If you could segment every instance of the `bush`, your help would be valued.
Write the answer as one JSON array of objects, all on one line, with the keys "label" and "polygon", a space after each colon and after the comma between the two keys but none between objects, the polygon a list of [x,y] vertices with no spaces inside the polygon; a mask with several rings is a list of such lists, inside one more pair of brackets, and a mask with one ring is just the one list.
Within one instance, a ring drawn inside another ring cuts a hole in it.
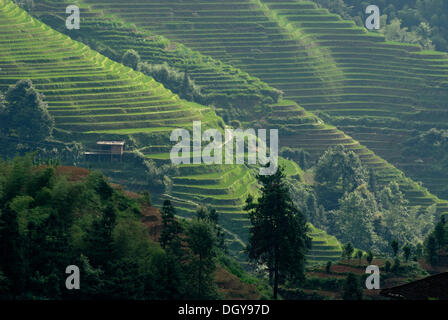
[{"label": "bush", "polygon": [[292,160],[298,163],[301,168],[305,170],[309,168],[309,163],[311,158],[310,153],[301,148],[297,148],[283,147],[280,152],[281,156],[288,159]]},{"label": "bush", "polygon": [[391,270],[393,271],[391,272],[398,273],[400,270],[401,264],[399,258],[395,258],[394,263]]},{"label": "bush", "polygon": [[163,85],[174,93],[179,95],[183,99],[196,102],[202,104],[208,104],[206,97],[201,92],[200,88],[190,78],[187,72],[181,72],[165,63],[163,64],[156,64],[142,63],[138,66],[141,72],[153,78],[158,82],[162,83]]},{"label": "bush", "polygon": [[126,66],[127,66],[135,70],[135,71],[139,71],[140,67],[139,65],[140,65],[141,60],[140,56],[137,51],[130,49],[132,50],[127,50],[124,54],[122,59],[122,63]]}]

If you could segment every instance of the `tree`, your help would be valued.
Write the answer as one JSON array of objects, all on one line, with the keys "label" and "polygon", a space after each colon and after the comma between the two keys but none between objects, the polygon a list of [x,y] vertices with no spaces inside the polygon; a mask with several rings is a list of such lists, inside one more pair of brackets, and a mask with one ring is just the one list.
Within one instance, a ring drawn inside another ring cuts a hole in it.
[{"label": "tree", "polygon": [[208,104],[208,98],[206,94],[202,94],[200,87],[196,85],[194,81],[189,77],[187,72],[181,72],[166,63],[162,64],[151,64],[144,62],[139,65],[141,72],[152,77],[157,81],[163,84],[166,88],[179,95],[183,99],[197,102],[203,104]]},{"label": "tree", "polygon": [[388,272],[391,270],[391,263],[388,259],[385,264],[385,271]]},{"label": "tree", "polygon": [[326,265],[326,272],[327,274],[331,274],[331,270],[332,262],[330,261],[328,261]]},{"label": "tree", "polygon": [[373,256],[372,250],[371,252],[370,249],[367,253],[366,259],[369,265],[372,263],[374,257]]},{"label": "tree", "polygon": [[410,246],[411,245],[406,244],[403,248],[403,252],[405,259],[406,263],[407,263],[410,257],[412,249]]},{"label": "tree", "polygon": [[343,288],[343,300],[362,300],[363,296],[363,293],[361,285],[360,280],[354,273],[349,273],[344,283]]},{"label": "tree", "polygon": [[378,188],[377,178],[374,170],[373,169],[369,169],[369,180],[368,178],[369,184],[369,189],[375,194],[377,194]]},{"label": "tree", "polygon": [[397,256],[394,260],[394,263],[391,270],[395,273],[398,273],[400,269],[400,260]]},{"label": "tree", "polygon": [[186,293],[186,284],[187,278],[184,272],[184,268],[179,260],[174,255],[168,254],[161,254],[155,258],[149,278],[149,284],[147,290],[146,296],[151,299],[178,300],[185,298]]},{"label": "tree", "polygon": [[261,195],[255,204],[251,195],[246,201],[245,211],[248,211],[251,224],[249,231],[248,253],[251,260],[261,264],[267,265],[269,271],[273,276],[273,297],[277,300],[280,279],[289,279],[294,282],[304,278],[306,253],[311,245],[311,240],[308,234],[308,227],[304,216],[293,203],[285,179],[284,167],[280,167],[275,174],[264,176],[259,174],[257,178],[261,186]]},{"label": "tree", "polygon": [[139,65],[141,61],[141,60],[140,56],[138,52],[132,49],[130,49],[125,52],[122,59],[122,63],[126,66],[127,66],[135,70],[135,71],[139,71]]},{"label": "tree", "polygon": [[219,222],[219,216],[217,210],[213,208],[214,209],[211,209],[208,215],[208,217],[210,221],[211,222],[215,225],[217,225]]},{"label": "tree", "polygon": [[205,206],[201,205],[203,206],[199,206],[196,211],[196,217],[201,220],[203,220],[207,219],[208,215],[208,210]]},{"label": "tree", "polygon": [[441,220],[436,226],[434,232],[435,237],[437,241],[438,247],[439,249],[443,247],[446,243],[446,232],[444,224],[443,224]]},{"label": "tree", "polygon": [[398,253],[399,249],[399,245],[397,240],[392,240],[391,244],[390,245],[393,252],[393,256],[396,257]]},{"label": "tree", "polygon": [[227,248],[225,242],[225,235],[223,229],[219,224],[219,215],[216,209],[215,210],[214,208],[209,211],[208,216],[208,220],[211,222],[214,227],[216,233],[217,243],[217,247],[227,252]]},{"label": "tree", "polygon": [[163,204],[162,213],[162,218],[163,228],[160,237],[159,241],[163,249],[168,249],[172,253],[177,256],[181,256],[181,242],[180,238],[181,226],[175,218],[176,212],[170,200],[165,200]]},{"label": "tree", "polygon": [[368,181],[368,173],[364,168],[358,156],[352,151],[347,151],[342,145],[338,145],[327,150],[319,160],[316,167],[315,174],[315,180],[317,183],[317,192],[321,203],[323,203],[327,210],[336,209],[338,206],[338,200],[347,192],[351,192],[361,185]]},{"label": "tree", "polygon": [[363,252],[360,250],[359,249],[356,253],[356,257],[357,257],[359,261],[359,266],[361,263],[361,261],[363,256]]},{"label": "tree", "polygon": [[438,261],[437,246],[437,241],[435,236],[433,235],[431,235],[427,238],[425,247],[426,251],[426,259],[431,265],[435,265]]},{"label": "tree", "polygon": [[424,246],[422,246],[424,245],[420,242],[419,241],[415,249],[415,257],[418,259],[423,257]]},{"label": "tree", "polygon": [[353,254],[354,250],[354,248],[351,242],[349,242],[345,244],[343,248],[343,254],[346,258],[350,260]]},{"label": "tree", "polygon": [[5,278],[9,280],[9,284],[13,284],[10,289],[14,295],[20,294],[25,285],[23,274],[24,275],[23,251],[22,240],[19,233],[19,227],[17,217],[17,213],[15,212],[7,206],[1,211],[0,220],[0,268],[3,272]]},{"label": "tree", "polygon": [[416,31],[408,31],[407,27],[401,28],[402,22],[399,18],[395,18],[380,31],[384,33],[387,40],[409,43],[417,44],[421,45],[423,49],[428,50],[434,50],[434,46],[431,40],[428,38],[431,33],[431,28],[427,23],[423,22],[417,27]]},{"label": "tree", "polygon": [[379,202],[381,207],[382,220],[386,229],[383,233],[384,240],[390,243],[393,239],[401,243],[414,243],[418,242],[418,239],[423,238],[434,228],[434,216],[436,208],[432,206],[427,208],[423,213],[419,212],[418,208],[410,207],[408,202],[396,181],[392,181],[389,185],[383,188],[379,194]]},{"label": "tree", "polygon": [[113,260],[113,231],[116,225],[117,214],[116,209],[112,204],[108,204],[106,208],[102,212],[101,217],[93,222],[92,230],[89,232],[88,239],[88,253],[87,255],[93,267],[101,266],[107,268]]},{"label": "tree", "polygon": [[3,110],[3,117],[7,122],[8,133],[17,135],[20,140],[29,140],[33,142],[39,142],[44,140],[52,134],[54,124],[54,120],[47,111],[48,106],[44,99],[43,95],[38,92],[34,87],[31,80],[20,80],[14,85],[9,87],[6,96],[6,109]]},{"label": "tree", "polygon": [[187,235],[187,243],[193,254],[190,264],[190,269],[192,276],[194,286],[191,288],[192,298],[201,299],[212,298],[214,294],[213,277],[213,273],[215,270],[215,264],[214,259],[215,255],[216,237],[213,227],[210,222],[196,218],[189,223],[186,231]]},{"label": "tree", "polygon": [[185,97],[185,99],[190,101],[193,100],[193,93],[191,89],[193,86],[191,82],[190,78],[188,74],[188,69],[185,69],[182,85],[180,92],[183,97]]},{"label": "tree", "polygon": [[366,185],[362,185],[352,192],[345,195],[340,201],[340,208],[336,213],[336,235],[344,242],[350,242],[359,248],[366,250],[377,243],[378,236],[375,231],[373,223],[375,215],[377,211],[377,205],[374,195],[368,190]]}]

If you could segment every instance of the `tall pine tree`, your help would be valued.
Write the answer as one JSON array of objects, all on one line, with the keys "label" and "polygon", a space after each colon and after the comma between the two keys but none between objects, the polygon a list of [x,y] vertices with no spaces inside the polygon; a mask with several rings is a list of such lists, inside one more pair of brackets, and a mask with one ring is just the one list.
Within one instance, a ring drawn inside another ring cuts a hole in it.
[{"label": "tall pine tree", "polygon": [[288,188],[285,182],[285,177],[284,168],[279,168],[275,174],[267,176],[259,175],[257,178],[262,187],[262,195],[257,199],[257,203],[254,203],[253,198],[249,197],[246,201],[246,205],[245,210],[249,212],[251,224],[248,248],[249,258],[254,261],[260,264],[266,264],[273,279],[273,294],[275,299],[277,299],[280,279],[287,279],[296,281],[304,278],[305,262],[307,250],[311,247],[311,240],[308,234],[308,229],[304,215],[300,212],[294,204],[290,196]]},{"label": "tall pine tree", "polygon": [[163,204],[162,213],[162,217],[163,227],[159,241],[163,249],[167,250],[174,254],[178,257],[181,253],[181,242],[180,237],[181,227],[179,223],[175,218],[176,212],[170,200],[165,200]]}]

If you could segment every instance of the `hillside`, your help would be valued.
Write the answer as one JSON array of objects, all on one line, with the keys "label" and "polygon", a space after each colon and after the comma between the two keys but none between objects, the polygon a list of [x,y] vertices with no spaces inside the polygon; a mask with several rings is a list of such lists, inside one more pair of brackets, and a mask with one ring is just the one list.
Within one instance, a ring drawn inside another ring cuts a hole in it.
[{"label": "hillside", "polygon": [[[193,120],[201,120],[204,127],[222,128],[222,120],[218,118],[212,109],[180,99],[151,78],[112,61],[46,26],[37,20],[32,18],[9,1],[2,1],[0,11],[1,20],[0,75],[0,88],[4,90],[19,79],[31,79],[38,90],[44,94],[49,106],[49,111],[55,118],[55,138],[68,142],[76,140],[92,148],[95,142],[102,139],[110,140],[123,139],[137,149],[149,146],[164,146],[160,152],[169,152],[169,133],[175,128],[182,127],[191,128]],[[144,187],[145,177],[139,170],[145,170],[131,162],[123,164],[100,164],[101,168],[118,182],[125,181],[131,184],[135,180],[134,188]],[[241,212],[241,199],[231,196],[232,190],[224,189],[220,191],[230,199],[238,199],[236,210]],[[195,174],[199,177],[207,172],[199,168]],[[247,168],[241,167],[241,171],[251,179]],[[232,182],[234,178],[230,172],[229,177]],[[169,159],[169,153],[164,158]]]},{"label": "hillside", "polygon": [[[221,49],[230,51],[224,56],[215,56],[226,61],[229,56],[238,54],[239,64],[233,59],[227,61],[245,70],[256,62],[257,67],[250,69],[251,74],[259,75],[264,78],[263,74],[256,73],[265,70],[269,74],[274,73],[270,62],[278,51],[278,41],[288,43],[287,47],[280,46],[282,51],[287,50],[287,57],[277,57],[275,67],[284,74],[274,84],[288,92],[280,83],[287,83],[289,87],[306,88],[319,84],[321,88],[315,98],[333,101],[334,97],[326,98],[336,90],[334,79],[342,77],[339,69],[324,76],[333,60],[328,50],[312,43],[310,38],[295,36],[290,40],[290,25],[284,28],[282,23],[274,29],[270,27],[260,33],[258,29],[250,26],[255,22],[251,19],[242,23],[235,24],[228,20],[229,27],[213,25],[220,40],[227,32],[226,41],[219,41],[219,46],[225,46]],[[392,179],[398,179],[412,204],[425,208],[432,204],[437,203],[439,213],[444,211],[447,205],[445,201],[441,202],[419,186],[406,178],[398,171],[355,140],[333,127],[324,124],[322,120],[299,107],[295,102],[284,100],[270,106],[271,112],[266,116],[266,110],[253,113],[254,117],[243,122],[248,126],[259,126],[261,122],[267,127],[279,128],[284,136],[279,143],[284,146],[306,149],[316,160],[328,147],[338,144],[342,144],[356,152],[367,167],[375,170],[381,184],[386,184]],[[202,52],[211,45],[200,47],[202,37],[195,28],[190,40],[185,42],[184,31],[176,35],[177,28],[163,27],[166,21],[158,23],[160,18],[165,16],[164,11],[169,10],[164,7],[157,11],[158,4],[149,2],[141,3],[136,0],[134,5],[124,8],[110,0],[108,6],[92,1],[81,1],[85,13],[82,19],[86,27],[75,32],[65,31],[69,35],[96,46],[109,46],[115,50],[122,52],[124,48],[132,48],[144,53],[148,63],[160,63],[159,57],[173,54],[170,48],[179,46],[173,43],[161,51],[158,41],[140,41],[140,34],[150,31],[154,38],[160,33],[183,42]],[[183,20],[185,13],[177,20],[169,20],[174,24],[187,23],[191,25],[200,20],[204,14],[219,15],[219,10],[229,11],[244,7],[257,17],[257,25],[261,25],[272,18],[268,7],[261,7],[242,1],[238,8],[229,3],[209,4],[201,3],[201,18],[192,13],[194,18]],[[64,6],[44,0],[39,0],[33,12],[56,28],[61,29],[61,21],[64,15]],[[215,70],[204,79],[202,72],[188,74],[198,83],[206,88],[212,83],[214,87],[212,91],[222,92],[221,75]],[[241,46],[241,34],[239,27],[247,31],[242,34],[251,39],[250,44],[251,49],[257,37],[264,37],[256,42],[261,47],[256,54],[248,47],[244,52],[232,52]],[[203,63],[195,61],[198,52],[189,52],[188,60],[192,69],[202,68]],[[171,3],[173,12],[188,7],[190,11],[192,6],[186,3],[164,2],[166,6]],[[106,13],[110,12],[115,13],[115,9],[123,9],[117,14],[128,22],[135,22],[140,28],[131,25],[127,26],[115,16]],[[243,98],[244,108],[236,102],[232,106],[237,109],[244,110],[248,108],[247,101],[251,101],[250,97]],[[237,91],[239,83],[230,82],[225,84],[225,90]],[[178,59],[164,58],[163,62],[179,67]],[[154,57],[144,52],[152,52],[154,47],[158,47],[158,56]],[[217,112],[228,118],[228,110],[217,108]],[[300,76],[290,70],[295,65],[300,69]],[[139,25],[139,19],[143,19],[147,11],[149,19]],[[104,34],[110,34],[110,26],[113,21],[114,32],[106,38]],[[303,56],[303,60],[299,65],[297,61],[299,52]],[[305,7],[312,11],[315,5],[307,3]],[[279,38],[272,43],[268,43],[266,31],[270,39]],[[148,8],[137,13],[133,16],[134,10]],[[207,34],[207,41],[213,38],[213,34]],[[156,26],[148,25],[151,21],[157,21]],[[230,36],[238,31],[235,40]],[[306,81],[305,85],[293,82]],[[369,135],[369,140],[378,135]],[[253,62],[242,63],[248,59]],[[268,51],[274,46],[270,55]],[[388,147],[395,151],[400,149]],[[298,96],[290,96],[297,100]],[[86,2],[93,5],[86,6]],[[329,74],[336,78],[329,78]]]},{"label": "hillside", "polygon": [[[183,223],[183,258],[175,262],[178,270],[163,266],[172,252],[162,249],[160,234],[164,228],[161,211],[153,206],[145,196],[124,190],[123,186],[110,184],[100,173],[77,167],[33,164],[32,155],[5,162],[1,161],[0,180],[2,189],[9,191],[0,195],[2,210],[0,217],[1,254],[3,258],[0,263],[0,299],[32,299],[55,300],[100,299],[106,297],[113,299],[173,299],[180,293],[186,297],[192,293],[187,291],[183,293],[177,286],[189,285],[193,288],[194,271],[190,268],[194,256],[190,255],[191,246],[189,240],[188,223]],[[261,293],[257,287],[265,285],[240,270],[237,276],[228,271],[227,267],[233,260],[220,251],[219,258],[214,257],[211,281],[216,288],[216,299],[260,299]],[[68,291],[60,277],[69,262],[79,267],[83,281],[82,287],[77,291]],[[189,273],[189,277],[179,278],[180,273]],[[14,247],[7,248],[14,240],[18,241]],[[104,228],[110,228],[111,232],[103,232]],[[221,261],[228,261],[226,265],[221,265]],[[9,231],[5,233],[5,223]],[[18,270],[28,271],[22,274]],[[23,183],[17,183],[21,178]]]},{"label": "hillside", "polygon": [[[205,127],[222,127],[223,123],[211,108],[182,100],[151,78],[127,68],[104,57],[78,42],[73,41],[29,16],[9,1],[3,1],[0,14],[3,19],[0,25],[2,32],[0,54],[1,60],[0,89],[4,90],[19,79],[31,79],[38,90],[44,93],[51,113],[56,120],[55,138],[65,142],[78,141],[91,148],[100,139],[112,140],[123,139],[133,148],[141,152],[146,159],[155,161],[155,165],[169,164],[170,145],[168,135],[171,130],[180,126],[191,129],[192,120],[201,120]],[[210,166],[198,165],[183,165],[172,178],[173,185],[168,195],[157,197],[156,204],[160,205],[162,199],[168,197],[179,210],[178,214],[190,218],[198,206],[205,203],[214,207],[221,213],[221,222],[228,236],[229,248],[239,258],[247,237],[248,220],[242,207],[248,194],[256,192],[253,169],[237,165]],[[136,164],[132,149],[127,152],[123,163],[84,163],[85,166],[100,169],[115,182],[124,184],[137,191],[146,188],[150,179],[140,171],[146,169]],[[337,250],[325,257],[336,260],[341,253]],[[71,70],[70,75],[66,75],[66,70]],[[319,237],[326,237],[324,232]]]},{"label": "hillside", "polygon": [[[243,123],[248,126],[263,124],[267,127],[280,127],[281,138],[280,143],[284,146],[304,148],[316,159],[329,147],[338,144],[343,144],[357,153],[365,165],[375,170],[380,183],[386,184],[393,179],[398,179],[412,205],[420,205],[422,210],[437,202],[439,214],[445,210],[447,202],[442,202],[412,181],[404,177],[402,173],[342,132],[333,127],[324,124],[322,120],[307,112],[292,101],[283,100],[270,106],[272,111],[267,115],[265,111],[253,113],[255,120],[247,119]],[[223,171],[227,177],[229,171],[237,174],[225,179],[211,179],[192,178],[188,180],[174,177],[171,198],[180,207],[182,214],[191,215],[197,205],[203,202],[212,203],[225,213],[223,220],[228,231],[238,235],[233,243],[237,248],[247,235],[244,228],[245,214],[241,209],[242,201],[241,195],[247,195],[248,189],[243,187],[245,181],[234,183],[239,176],[249,178],[248,174],[238,175],[239,170],[229,168],[224,165]],[[148,54],[160,45],[160,39],[125,24],[110,15],[105,18],[102,10],[83,7],[88,12],[83,19],[87,27],[78,31],[72,36],[90,44],[98,42],[102,45],[110,45],[112,49],[122,52],[126,48],[132,48],[144,53],[149,63],[160,63],[161,61]],[[39,1],[34,13],[57,27],[61,27],[64,6],[46,1]],[[168,144],[159,141],[153,146],[139,148],[142,153],[161,164],[168,162]],[[104,172],[121,183],[129,183],[133,170],[111,169]],[[223,88],[223,84],[219,80],[221,76],[213,67],[207,76],[207,83],[216,83],[217,95]],[[188,50],[183,52],[185,61],[193,62],[194,68],[203,68],[203,59],[197,59],[197,53]],[[174,44],[170,44],[162,50],[158,47],[159,56],[165,56],[164,61],[175,66],[178,59],[168,58],[173,52],[169,48],[178,47]],[[332,83],[321,78],[321,83],[327,83],[318,97],[324,98],[332,89],[326,85]],[[195,177],[199,174],[195,168],[182,168],[182,174]],[[317,68],[317,61],[311,56],[302,67]],[[280,27],[276,29],[279,37],[286,41],[288,34]],[[201,85],[201,71],[197,74],[191,71],[190,76]],[[239,90],[239,82],[227,84],[233,93]],[[290,40],[300,47],[296,47],[297,52],[304,52],[300,45],[304,40]],[[135,177],[134,187],[140,186],[139,177]],[[110,36],[104,36],[110,33],[111,24],[116,27]],[[193,186],[185,185],[185,181],[194,182]],[[234,73],[238,76],[242,73],[234,68]],[[290,70],[285,70],[285,76],[290,76]],[[334,61],[327,54],[326,61]],[[146,138],[138,137],[139,140],[147,142]],[[222,194],[234,193],[237,197]],[[259,44],[266,47],[266,40]],[[263,13],[259,18],[266,19]],[[128,5],[127,10],[135,7]],[[142,42],[142,34],[146,36]],[[250,100],[250,96],[242,99]],[[227,67],[223,70],[231,70]]]},{"label": "hillside", "polygon": [[[444,172],[431,172],[430,164],[437,159],[425,159],[423,164],[411,156],[401,154],[402,148],[395,147],[417,133],[434,127],[443,128],[444,107],[446,98],[446,54],[434,52],[423,52],[415,46],[386,42],[380,35],[367,32],[350,21],[343,21],[339,16],[332,14],[309,1],[263,1],[247,0],[226,2],[218,1],[203,2],[193,0],[185,2],[173,1],[132,1],[122,4],[116,1],[85,0],[96,9],[101,9],[108,13],[112,13],[142,28],[180,42],[193,49],[233,65],[285,92],[285,97],[299,103],[308,111],[321,114],[323,118],[352,136],[355,141],[333,129],[320,127],[320,131],[301,132],[283,141],[287,145],[294,145],[320,151],[319,144],[343,143],[358,151],[365,163],[379,171],[383,181],[400,174],[359,145],[358,141],[403,170],[439,195],[444,196]],[[401,182],[412,204],[426,206],[437,201],[416,185],[406,181]]]}]

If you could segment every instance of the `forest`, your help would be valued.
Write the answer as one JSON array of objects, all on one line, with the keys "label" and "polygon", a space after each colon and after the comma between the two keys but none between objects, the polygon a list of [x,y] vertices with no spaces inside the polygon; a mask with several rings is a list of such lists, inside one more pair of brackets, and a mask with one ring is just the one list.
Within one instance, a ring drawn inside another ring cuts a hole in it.
[{"label": "forest", "polygon": [[[447,223],[448,205],[448,4],[441,0],[378,0],[380,27],[371,31],[366,25],[368,1],[343,0],[235,0],[229,1],[203,0],[76,0],[0,0],[0,300],[339,300],[448,299],[439,277],[446,277],[448,245]],[[69,270],[80,270],[80,286],[68,287]],[[189,161],[173,161],[173,149]],[[69,28],[67,19],[75,19],[80,28]],[[76,6],[79,17],[69,16],[71,6]]]}]

